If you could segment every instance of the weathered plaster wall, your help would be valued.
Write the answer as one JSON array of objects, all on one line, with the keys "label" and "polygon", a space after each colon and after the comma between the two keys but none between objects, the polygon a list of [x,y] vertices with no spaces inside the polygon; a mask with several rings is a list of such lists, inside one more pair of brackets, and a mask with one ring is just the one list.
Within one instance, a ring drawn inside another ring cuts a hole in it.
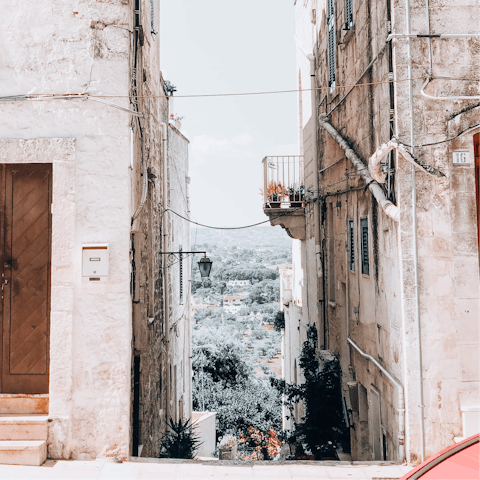
[{"label": "weathered plaster wall", "polygon": [[[381,393],[381,426],[385,429],[387,459],[398,459],[398,421],[396,391],[380,371],[346,345],[347,331],[362,350],[376,358],[403,384],[407,392],[407,459],[415,464],[419,458],[419,407],[417,349],[418,341],[415,330],[411,197],[411,168],[397,155],[395,188],[401,213],[400,226],[384,215],[338,146],[326,132],[319,130],[317,147],[320,166],[320,195],[324,203],[320,220],[324,236],[322,251],[325,271],[326,347],[339,352],[343,375],[343,392],[347,395],[346,381],[357,381],[370,402],[371,385]],[[473,159],[473,130],[453,142],[417,149],[415,154],[425,162],[442,170],[447,176],[439,180],[417,171],[417,201],[420,317],[422,332],[424,394],[427,456],[452,443],[461,432],[460,406],[478,404],[478,254]],[[394,40],[391,59],[387,44],[387,2],[353,1],[355,27],[344,31],[344,3],[335,1],[336,48],[336,88],[331,92],[328,86],[327,23],[324,2],[296,2],[296,44],[309,49],[315,30],[316,83],[321,88],[317,95],[318,112],[330,113],[330,121],[364,161],[391,136],[390,114],[394,115],[395,134],[409,144],[408,88],[406,62],[406,40]],[[448,102],[427,100],[419,94],[428,65],[428,39],[414,39],[413,48],[414,108],[415,144],[441,141],[478,122],[478,109],[450,117],[472,103],[467,101]],[[478,39],[439,40],[433,39],[433,74],[467,78],[478,69]],[[471,0],[460,5],[431,2],[431,28],[434,33],[473,33],[478,26],[478,2]],[[372,431],[365,423],[372,413],[358,412],[351,412],[359,427],[352,435],[353,458],[371,459]],[[301,97],[306,186],[311,189],[312,164],[308,156],[312,144],[311,119],[306,109],[309,95],[305,91]],[[444,95],[453,93],[476,94],[478,82],[437,83],[428,89],[431,94]],[[360,273],[360,218],[368,218],[370,274]],[[354,220],[356,269],[349,272],[346,227],[348,219]],[[392,2],[392,32],[405,33],[404,1]],[[425,4],[412,8],[412,31],[419,33],[426,31],[424,12]],[[452,166],[453,149],[470,149],[470,166]],[[302,52],[296,50],[302,84],[310,68]],[[394,109],[392,113],[388,77],[391,62],[394,79],[402,80],[394,85]],[[311,237],[316,220],[306,208],[307,237]],[[376,85],[361,86],[353,89],[338,87],[357,83],[383,82]],[[306,262],[307,287],[312,280],[312,263]],[[314,251],[306,240],[302,247],[312,259]],[[317,25],[308,23],[314,8]]]},{"label": "weathered plaster wall", "polygon": [[[132,323],[130,288],[130,240],[131,216],[139,201],[141,186],[140,173],[144,171],[138,152],[138,130],[134,137],[134,155],[131,159],[131,117],[128,113],[88,100],[49,100],[1,102],[0,138],[10,139],[2,161],[17,162],[50,162],[54,164],[52,285],[49,456],[55,458],[94,458],[100,456],[126,457],[130,454]],[[61,3],[44,0],[37,2],[14,2],[0,20],[1,48],[0,88],[3,95],[82,93],[116,95],[111,102],[131,109],[128,98],[130,85],[129,57],[134,6],[127,0],[116,0],[97,2],[67,0]],[[81,282],[81,244],[108,242],[110,257],[110,275],[107,283],[93,284]],[[161,172],[158,153],[161,145],[158,121],[168,116],[165,105],[162,111],[156,99],[145,99],[138,107],[146,113],[142,134],[148,138],[144,157],[159,179]],[[157,53],[158,41],[146,26],[141,70],[137,78],[142,78],[143,92],[161,93]],[[142,2],[142,24],[150,26],[150,2]],[[161,196],[153,191],[143,214],[153,219],[152,199]],[[157,315],[161,315],[161,298],[157,295]],[[150,223],[142,219],[141,229]],[[152,264],[144,267],[152,273]],[[156,230],[157,244],[161,234]],[[159,385],[155,384],[157,398]]]},{"label": "weathered plaster wall", "polygon": [[[171,360],[174,389],[170,397],[172,417],[185,419],[190,418],[192,409],[191,386],[191,311],[190,302],[191,280],[191,262],[199,262],[200,255],[184,256],[182,272],[182,295],[180,295],[180,265],[177,260],[171,259],[172,266],[168,269],[169,301],[169,313]],[[189,195],[189,180],[188,147],[189,141],[170,123],[168,133],[168,164],[169,208],[186,218],[190,218]],[[190,223],[169,212],[168,217],[171,227],[169,238],[170,251],[179,251],[180,244],[183,251],[190,251]]]}]

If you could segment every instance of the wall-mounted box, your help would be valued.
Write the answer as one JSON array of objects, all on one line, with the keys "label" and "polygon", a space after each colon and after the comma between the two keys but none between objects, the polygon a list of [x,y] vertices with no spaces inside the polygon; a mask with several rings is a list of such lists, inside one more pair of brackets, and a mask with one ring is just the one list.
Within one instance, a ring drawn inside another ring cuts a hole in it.
[{"label": "wall-mounted box", "polygon": [[82,245],[82,281],[89,282],[105,282],[108,280],[109,270],[109,253],[108,244],[104,243],[98,243],[96,244],[86,244]]}]

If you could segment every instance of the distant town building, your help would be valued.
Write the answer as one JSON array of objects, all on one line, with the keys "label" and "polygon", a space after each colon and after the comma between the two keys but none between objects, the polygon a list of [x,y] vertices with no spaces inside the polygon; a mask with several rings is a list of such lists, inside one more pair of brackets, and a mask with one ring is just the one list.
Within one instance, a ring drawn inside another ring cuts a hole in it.
[{"label": "distant town building", "polygon": [[230,280],[228,281],[227,282],[227,286],[230,287],[241,286],[245,286],[250,285],[250,281],[248,280]]},{"label": "distant town building", "polygon": [[227,312],[232,313],[237,313],[242,307],[242,302],[245,298],[246,297],[236,295],[238,296],[227,296],[223,297],[223,307]]}]

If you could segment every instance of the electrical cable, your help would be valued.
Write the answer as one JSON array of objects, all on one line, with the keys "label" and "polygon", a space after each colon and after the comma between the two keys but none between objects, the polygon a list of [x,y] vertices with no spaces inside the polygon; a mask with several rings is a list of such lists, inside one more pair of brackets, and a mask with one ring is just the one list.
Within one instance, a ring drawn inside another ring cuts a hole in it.
[{"label": "electrical cable", "polygon": [[465,129],[453,137],[449,138],[446,139],[441,141],[424,144],[418,145],[410,145],[404,142],[399,138],[395,136],[392,138],[394,138],[399,141],[398,142],[407,147],[412,148],[419,148],[428,146],[432,146],[440,144],[449,142],[454,140],[465,133],[480,126],[479,122],[476,124],[471,126]]},{"label": "electrical cable", "polygon": [[[70,94],[52,94],[44,93],[42,94],[22,94],[6,96],[0,96],[0,102],[11,102],[21,100],[44,100],[86,98],[90,99],[97,98],[170,98],[166,95],[106,95],[96,94],[96,95],[80,93]],[[227,93],[201,94],[181,95],[175,95],[174,98],[191,98],[214,97],[237,96],[267,95],[271,94],[294,93],[315,91],[330,90],[330,86],[321,86],[317,88],[270,91]],[[336,88],[352,88],[366,86],[371,86],[385,84],[398,83],[413,80],[423,80],[425,77],[413,77],[415,78],[397,79],[391,79],[383,81],[341,85],[336,85]],[[473,78],[455,78],[455,80],[470,81],[476,81],[479,79]],[[114,105],[110,105],[118,108],[120,106]]]},{"label": "electrical cable", "polygon": [[[237,227],[219,227],[211,226],[199,223],[182,216],[176,212],[170,209],[166,209],[160,204],[164,208],[164,212],[169,211],[181,218],[193,224],[207,228],[221,230],[235,230],[249,228],[253,227],[270,222],[270,219],[264,221],[249,225]],[[272,218],[273,219],[280,218],[284,216],[291,215],[292,211],[297,211],[303,209],[303,207],[299,207],[294,209],[289,209],[289,213],[281,214]]]}]

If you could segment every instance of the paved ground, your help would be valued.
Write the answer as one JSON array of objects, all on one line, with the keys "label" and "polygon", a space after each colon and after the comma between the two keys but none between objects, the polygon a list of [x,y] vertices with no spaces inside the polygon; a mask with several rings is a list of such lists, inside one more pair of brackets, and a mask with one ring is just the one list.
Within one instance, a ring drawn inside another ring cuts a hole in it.
[{"label": "paved ground", "polygon": [[28,480],[32,479],[65,480],[158,480],[162,479],[175,480],[201,480],[212,479],[245,480],[249,479],[260,480],[283,480],[292,479],[297,480],[322,479],[350,480],[397,479],[412,469],[412,467],[397,465],[382,465],[361,463],[333,462],[287,462],[280,464],[273,462],[260,462],[253,464],[220,464],[220,462],[187,462],[175,463],[164,461],[127,462],[120,464],[100,461],[48,461],[41,467],[10,466],[0,465],[0,480]]}]

